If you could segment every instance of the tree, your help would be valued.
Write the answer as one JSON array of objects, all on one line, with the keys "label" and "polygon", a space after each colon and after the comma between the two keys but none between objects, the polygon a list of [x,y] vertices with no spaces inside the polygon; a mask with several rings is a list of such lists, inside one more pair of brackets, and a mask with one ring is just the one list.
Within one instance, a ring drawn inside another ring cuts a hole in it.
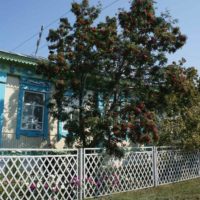
[{"label": "tree", "polygon": [[[73,138],[80,138],[81,146],[96,146],[101,144],[109,149],[111,153],[116,152],[120,146],[125,144],[124,140],[128,138],[135,143],[149,143],[158,140],[158,129],[156,123],[155,113],[158,107],[154,104],[155,97],[151,94],[155,94],[163,80],[160,76],[163,67],[167,61],[166,53],[173,53],[184,45],[186,38],[167,14],[156,16],[153,1],[151,0],[136,0],[132,2],[129,11],[121,10],[116,17],[107,17],[105,22],[101,22],[95,25],[95,21],[98,17],[100,10],[99,6],[95,7],[90,7],[87,0],[83,0],[81,4],[75,3],[72,4],[72,11],[75,16],[75,21],[72,26],[67,19],[61,19],[59,28],[56,30],[50,30],[47,40],[52,43],[49,47],[49,63],[39,63],[38,72],[42,74],[55,83],[55,93],[53,97],[54,101],[50,105],[53,115],[60,120],[66,122],[65,127],[73,134]],[[69,114],[63,109],[67,106],[71,107],[70,113],[78,113],[78,118],[71,120],[68,119]],[[66,99],[64,93],[69,89],[72,95]],[[88,91],[93,91],[88,95]]]},{"label": "tree", "polygon": [[[87,146],[85,135],[86,124],[85,121],[86,115],[95,115],[94,105],[90,110],[86,110],[86,104],[90,103],[84,99],[86,95],[86,91],[90,90],[90,84],[88,84],[88,77],[97,74],[97,52],[95,48],[95,36],[94,32],[96,28],[93,26],[94,20],[98,17],[100,10],[98,7],[89,7],[88,1],[84,0],[81,4],[73,3],[71,11],[75,16],[75,21],[72,26],[67,19],[60,19],[60,27],[56,30],[50,30],[47,40],[53,44],[49,46],[49,62],[47,66],[44,62],[38,69],[40,73],[45,74],[49,79],[55,83],[55,93],[53,99],[56,101],[51,103],[52,115],[62,121],[67,121],[66,127],[70,130],[71,133],[75,133],[74,138],[79,137],[83,146]],[[71,121],[67,117],[73,114],[78,111],[78,117]],[[72,94],[67,100],[64,96],[64,93],[69,89]],[[69,113],[65,113],[65,107],[69,106],[74,108]],[[91,101],[91,96],[89,98]]]},{"label": "tree", "polygon": [[199,118],[200,111],[199,104],[200,106],[199,78],[196,69],[192,67],[188,68],[183,67],[183,64],[181,60],[180,64],[172,63],[174,64],[165,68],[165,78],[166,82],[162,86],[162,92],[159,93],[159,98],[162,103],[164,108],[160,117],[160,129],[162,133],[161,138],[159,142],[160,145],[174,145],[189,149],[196,149],[200,147],[199,133],[200,129],[200,116]]},{"label": "tree", "polygon": [[[186,38],[172,20],[168,14],[163,14],[159,17],[155,16],[155,13],[152,1],[133,1],[129,11],[121,11],[118,16],[121,33],[117,32],[117,18],[107,18],[105,23],[101,23],[97,26],[103,32],[99,39],[98,48],[100,52],[101,64],[104,68],[103,73],[107,75],[104,77],[110,77],[110,82],[103,93],[112,106],[108,110],[112,119],[110,124],[115,124],[114,128],[118,135],[120,135],[120,126],[129,128],[129,137],[133,142],[146,143],[150,143],[152,134],[154,142],[158,140],[158,130],[155,121],[155,117],[152,111],[158,113],[159,108],[152,94],[158,95],[156,94],[160,92],[160,84],[162,86],[163,78],[159,76],[163,74],[164,67],[167,61],[166,53],[172,53],[184,45]],[[126,100],[126,104],[122,106],[123,96]],[[117,122],[119,117],[121,123]],[[119,110],[119,106],[121,112],[116,112]],[[122,128],[121,135],[124,131]],[[110,101],[112,98],[112,104]]]}]

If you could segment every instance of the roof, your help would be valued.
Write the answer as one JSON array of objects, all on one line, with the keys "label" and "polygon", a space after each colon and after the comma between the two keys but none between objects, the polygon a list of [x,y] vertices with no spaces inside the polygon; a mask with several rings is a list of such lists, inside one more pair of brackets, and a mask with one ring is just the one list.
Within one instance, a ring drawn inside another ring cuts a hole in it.
[{"label": "roof", "polygon": [[20,54],[15,53],[11,52],[4,51],[0,50],[0,61],[12,62],[20,64],[29,65],[35,66],[37,65],[37,61],[41,60],[45,60],[44,58],[31,56]]}]

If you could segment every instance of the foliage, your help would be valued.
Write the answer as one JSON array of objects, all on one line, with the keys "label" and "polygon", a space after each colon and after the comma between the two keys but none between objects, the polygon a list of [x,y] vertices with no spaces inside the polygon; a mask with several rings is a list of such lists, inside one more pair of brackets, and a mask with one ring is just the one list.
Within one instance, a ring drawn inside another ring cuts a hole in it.
[{"label": "foliage", "polygon": [[185,68],[181,66],[174,64],[174,65],[167,67],[165,72],[166,76],[166,82],[163,87],[162,85],[163,93],[159,93],[159,97],[163,104],[164,108],[163,112],[163,116],[160,116],[160,130],[162,133],[161,139],[159,142],[160,145],[166,145],[171,144],[180,146],[189,149],[199,149],[200,145],[199,135],[200,129],[200,109],[199,78],[197,72],[194,68]]},{"label": "foliage", "polygon": [[[42,74],[55,83],[55,93],[50,106],[53,116],[65,122],[65,127],[69,132],[67,139],[69,143],[76,139],[82,147],[105,146],[109,149],[110,153],[116,153],[121,155],[119,147],[127,144],[124,140],[130,140],[135,143],[147,144],[158,141],[157,115],[159,111],[166,112],[162,107],[165,102],[169,107],[172,106],[165,101],[161,102],[157,101],[160,97],[165,98],[163,89],[169,90],[169,96],[172,95],[172,90],[177,89],[175,84],[170,86],[169,74],[175,68],[171,67],[164,67],[167,62],[167,53],[173,53],[184,45],[186,40],[186,36],[182,34],[176,24],[167,13],[156,16],[153,0],[133,0],[128,11],[120,10],[116,17],[106,17],[104,22],[94,23],[100,12],[100,6],[90,7],[87,0],[84,0],[80,3],[72,3],[72,12],[75,16],[75,22],[71,25],[68,19],[60,19],[60,24],[57,30],[50,30],[47,39],[51,44],[49,47],[49,63],[40,63],[37,71]],[[72,94],[65,97],[66,91]],[[66,107],[70,108],[66,112]],[[184,91],[183,87],[180,92]]]}]

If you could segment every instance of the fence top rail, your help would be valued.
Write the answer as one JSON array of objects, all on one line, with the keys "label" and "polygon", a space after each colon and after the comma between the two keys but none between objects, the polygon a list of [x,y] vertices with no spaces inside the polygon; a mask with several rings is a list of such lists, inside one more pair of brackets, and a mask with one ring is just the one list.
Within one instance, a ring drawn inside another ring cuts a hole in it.
[{"label": "fence top rail", "polygon": [[[24,152],[76,152],[80,149],[76,148],[72,148],[56,149],[50,148],[52,149],[43,148],[39,149],[33,148],[0,148],[0,155],[3,152],[19,152],[17,153]],[[146,146],[142,147],[128,147],[124,148],[125,152],[134,151],[140,151],[138,152],[145,151],[150,151],[154,149],[155,147],[158,150],[181,150],[177,147],[167,146],[156,146],[158,147],[150,146]],[[86,152],[94,152],[92,153],[100,152],[104,152],[107,150],[104,148],[84,148],[82,149]]]},{"label": "fence top rail", "polygon": [[77,156],[77,154],[72,154],[64,155],[66,154],[60,155],[53,155],[49,154],[51,155],[47,154],[49,155],[0,155],[0,161],[2,161],[2,159],[15,158],[20,159],[18,158],[29,159],[34,159],[39,158],[37,159],[44,158],[52,158],[50,157],[55,158],[63,158],[61,159],[71,157],[76,158]]},{"label": "fence top rail", "polygon": [[[155,147],[151,146],[146,146],[142,147],[128,147],[124,148],[127,150],[138,149],[152,149]],[[106,150],[103,148],[83,148],[86,150]]]},{"label": "fence top rail", "polygon": [[173,146],[159,146],[155,148],[160,151],[165,150],[180,150],[180,148]]},{"label": "fence top rail", "polygon": [[78,151],[78,149],[31,149],[21,148],[23,149],[15,148],[0,148],[0,152],[9,152],[7,151],[16,152],[30,152],[28,151],[37,152],[61,152],[74,151]]},{"label": "fence top rail", "polygon": [[[136,153],[149,152],[153,150],[153,146],[148,146],[150,147],[130,147],[130,148],[128,147],[124,148],[124,152],[127,153],[134,152]],[[89,155],[95,155],[99,154],[106,153],[106,149],[104,148],[84,148],[84,152]]]},{"label": "fence top rail", "polygon": [[[125,149],[151,149],[154,147],[152,146],[146,146],[142,147],[125,147]],[[83,148],[86,150],[98,150],[103,149],[105,148]]]}]

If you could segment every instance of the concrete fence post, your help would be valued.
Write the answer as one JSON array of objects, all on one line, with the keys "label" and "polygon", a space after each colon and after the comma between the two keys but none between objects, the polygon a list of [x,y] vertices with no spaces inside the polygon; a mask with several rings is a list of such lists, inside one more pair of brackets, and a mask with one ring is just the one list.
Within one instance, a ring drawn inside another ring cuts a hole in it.
[{"label": "concrete fence post", "polygon": [[198,177],[200,177],[200,151],[198,151]]},{"label": "concrete fence post", "polygon": [[153,173],[154,183],[154,187],[158,186],[158,173],[157,158],[157,147],[154,146],[152,152],[153,150]]},{"label": "concrete fence post", "polygon": [[78,168],[79,172],[78,170],[79,178],[78,176],[79,182],[79,193],[78,198],[79,200],[83,200],[84,198],[84,176],[83,178],[84,170],[84,149],[82,148],[81,147],[78,151]]}]

